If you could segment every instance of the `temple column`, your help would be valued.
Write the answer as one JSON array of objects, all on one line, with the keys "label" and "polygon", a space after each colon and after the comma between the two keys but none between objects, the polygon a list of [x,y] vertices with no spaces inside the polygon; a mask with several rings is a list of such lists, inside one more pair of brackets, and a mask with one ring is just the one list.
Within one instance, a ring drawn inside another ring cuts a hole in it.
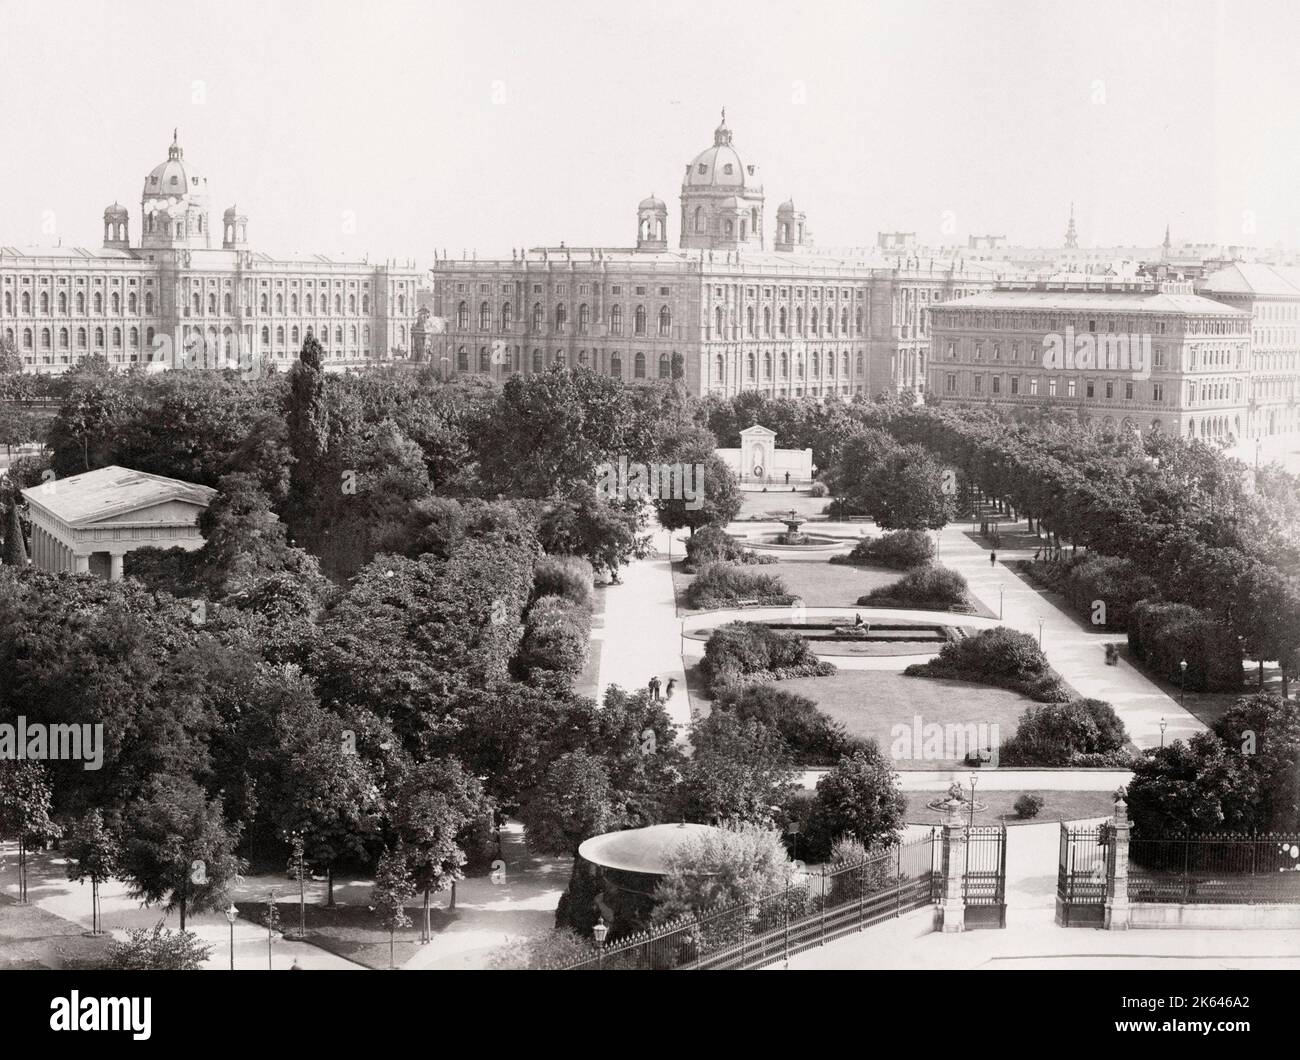
[{"label": "temple column", "polygon": [[123,576],[123,554],[114,552],[110,554],[110,570],[109,581],[120,581]]}]

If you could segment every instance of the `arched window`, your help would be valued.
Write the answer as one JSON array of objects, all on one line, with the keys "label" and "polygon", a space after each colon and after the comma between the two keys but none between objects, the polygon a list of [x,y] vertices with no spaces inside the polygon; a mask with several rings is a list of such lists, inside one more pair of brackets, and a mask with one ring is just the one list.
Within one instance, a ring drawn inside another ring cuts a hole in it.
[{"label": "arched window", "polygon": [[788,321],[786,308],[782,307],[779,312],[779,331],[782,336],[788,336]]},{"label": "arched window", "polygon": [[540,349],[534,349],[532,353],[532,373],[540,373],[543,369],[543,363],[542,354]]},{"label": "arched window", "polygon": [[[296,316],[299,312],[299,297],[297,293],[290,293],[290,313]],[[225,311],[230,313],[231,307],[231,296],[228,291],[224,297]]]},{"label": "arched window", "polygon": [[746,307],[746,336],[753,337],[755,333],[755,316],[753,307]]},{"label": "arched window", "polygon": [[306,313],[310,315],[314,314],[314,295],[308,292],[305,296],[305,303]]},{"label": "arched window", "polygon": [[616,335],[621,335],[623,332],[623,314],[621,305],[613,305],[610,310],[610,333]]},{"label": "arched window", "polygon": [[512,307],[511,303],[507,302],[502,304],[501,315],[501,326],[503,331],[510,331],[513,323]]},{"label": "arched window", "polygon": [[355,346],[357,342],[357,328],[355,324],[349,326],[349,343],[353,346]]},{"label": "arched window", "polygon": [[457,310],[457,329],[464,330],[468,328],[468,306],[465,301],[461,301],[458,305]]},{"label": "arched window", "polygon": [[463,345],[458,348],[457,357],[457,369],[460,371],[469,371],[469,362],[466,348]]},{"label": "arched window", "polygon": [[480,331],[487,331],[491,329],[491,312],[489,302],[483,301],[480,306],[478,327]]},{"label": "arched window", "polygon": [[720,305],[715,308],[715,329],[717,338],[724,338],[724,312]]},{"label": "arched window", "polygon": [[636,352],[634,360],[634,374],[635,378],[646,378],[646,360],[643,352]]},{"label": "arched window", "polygon": [[848,310],[846,308],[841,311],[840,322],[840,330],[841,334],[848,334]]},{"label": "arched window", "polygon": [[355,294],[349,294],[348,299],[348,314],[356,314],[356,298]]},{"label": "arched window", "polygon": [[820,377],[820,355],[815,350],[811,355],[811,375],[815,378]]},{"label": "arched window", "polygon": [[555,329],[557,333],[564,333],[567,322],[567,307],[563,302],[556,305],[555,316]]},{"label": "arched window", "polygon": [[789,378],[789,352],[783,351],[780,358],[780,376],[783,380]]},{"label": "arched window", "polygon": [[50,298],[48,292],[41,292],[40,299],[41,313],[48,316],[50,312]]},{"label": "arched window", "polygon": [[406,300],[405,296],[399,294],[397,300],[398,313],[405,313],[405,304]]},{"label": "arched window", "polygon": [[[283,314],[284,310],[284,301],[283,294],[277,293],[275,297],[275,310],[276,314]],[[210,295],[210,311],[215,311],[215,295]]]},{"label": "arched window", "polygon": [[58,299],[59,315],[66,315],[68,311],[68,300],[66,292],[59,292]]},{"label": "arched window", "polygon": [[672,319],[670,309],[665,305],[660,309],[659,317],[658,332],[661,337],[670,337],[671,333]]},{"label": "arched window", "polygon": [[101,350],[104,346],[104,328],[96,328],[94,335],[96,348]]},{"label": "arched window", "polygon": [[77,344],[78,348],[85,349],[87,345],[87,333],[86,328],[82,327],[78,329],[77,336]]},{"label": "arched window", "polygon": [[343,331],[341,326],[336,326],[335,331],[335,342],[336,346],[341,346],[343,342]]},{"label": "arched window", "polygon": [[805,335],[804,326],[804,317],[802,307],[796,307],[795,314],[795,333],[801,336]]},{"label": "arched window", "polygon": [[718,354],[715,361],[715,374],[714,381],[722,384],[725,380],[725,360],[722,354]]},{"label": "arched window", "polygon": [[763,377],[766,381],[772,379],[773,360],[771,351],[765,351],[763,357]]},{"label": "arched window", "polygon": [[369,314],[370,311],[369,298],[368,294],[363,294],[362,299],[362,314]]},{"label": "arched window", "polygon": [[815,307],[811,312],[810,321],[810,326],[811,332],[814,336],[818,334],[819,320],[819,315],[818,311]]},{"label": "arched window", "polygon": [[291,328],[290,337],[291,344],[297,349],[300,345],[300,332],[299,327],[295,325]]},{"label": "arched window", "polygon": [[68,349],[70,342],[70,336],[67,328],[61,328],[59,331],[59,337],[58,341],[60,349]]},{"label": "arched window", "polygon": [[342,298],[340,294],[335,294],[333,299],[334,313],[337,314],[341,314],[342,310]]},{"label": "arched window", "polygon": [[663,380],[671,377],[671,362],[668,353],[661,353],[658,363],[658,377]]},{"label": "arched window", "polygon": [[862,332],[863,314],[861,309],[855,310],[855,318],[854,333],[860,335]]},{"label": "arched window", "polygon": [[[849,375],[850,367],[849,351],[844,351],[842,355],[841,370],[842,377],[846,377]],[[921,369],[924,370],[924,366],[922,361]]]},{"label": "arched window", "polygon": [[134,291],[128,294],[128,312],[135,315],[138,311],[138,296]]},{"label": "arched window", "polygon": [[30,315],[31,311],[31,297],[29,292],[23,292],[21,296],[21,310],[24,315]]},{"label": "arched window", "polygon": [[[269,312],[269,302],[267,293],[262,293],[259,297],[259,311],[264,314]],[[195,300],[197,303],[197,296],[195,296]],[[197,311],[197,304],[194,309]]]},{"label": "arched window", "polygon": [[270,342],[270,331],[269,326],[264,325],[261,329],[261,342],[262,346],[269,346]]},{"label": "arched window", "polygon": [[730,237],[733,235],[734,227],[732,220],[728,219],[724,223],[724,230],[725,236]]},{"label": "arched window", "polygon": [[[208,312],[215,315],[217,311],[217,297],[215,292],[211,292],[208,297]],[[277,302],[280,303],[277,307],[277,311],[282,311],[282,297],[277,296]]]},{"label": "arched window", "polygon": [[644,305],[638,305],[635,311],[634,318],[634,323],[635,335],[646,335],[647,314]]},{"label": "arched window", "polygon": [[610,354],[610,377],[621,378],[622,374],[621,356],[617,351]]},{"label": "arched window", "polygon": [[[76,313],[84,315],[86,309],[86,302],[84,292],[78,292],[76,296]],[[24,302],[25,308],[27,308],[26,297],[24,294]]]},{"label": "arched window", "polygon": [[753,382],[755,378],[756,365],[755,356],[753,352],[749,352],[746,358],[746,379]]},{"label": "arched window", "polygon": [[33,332],[31,328],[25,328],[23,332],[23,347],[26,349],[33,349]]},{"label": "arched window", "polygon": [[541,303],[535,303],[532,310],[532,330],[535,332],[542,330],[544,319],[544,311]]},{"label": "arched window", "polygon": [[590,322],[590,307],[586,302],[579,305],[578,318],[578,333],[581,335],[588,335]]},{"label": "arched window", "polygon": [[140,345],[140,335],[138,327],[131,327],[129,331],[129,340],[132,348],[138,349]]},{"label": "arched window", "polygon": [[283,346],[285,342],[285,330],[282,324],[276,328],[276,346]]},{"label": "arched window", "polygon": [[49,328],[43,328],[41,332],[41,345],[43,349],[49,350],[51,347],[51,332]]},{"label": "arched window", "polygon": [[697,233],[702,233],[705,231],[703,210],[702,206],[697,206],[694,213],[694,231]]},{"label": "arched window", "polygon": [[772,337],[772,323],[770,307],[764,307],[763,312],[763,335],[767,337]]},{"label": "arched window", "polygon": [[489,349],[485,346],[479,347],[478,370],[485,373],[490,371],[491,363]]},{"label": "arched window", "polygon": [[119,326],[112,329],[112,344],[115,349],[121,349],[122,343],[122,332]]}]

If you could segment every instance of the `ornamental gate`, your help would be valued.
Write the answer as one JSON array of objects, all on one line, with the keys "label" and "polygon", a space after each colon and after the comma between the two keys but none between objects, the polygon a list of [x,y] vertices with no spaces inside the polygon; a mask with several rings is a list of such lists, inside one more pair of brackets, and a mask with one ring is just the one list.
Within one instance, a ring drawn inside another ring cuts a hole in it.
[{"label": "ornamental gate", "polygon": [[1007,831],[1005,825],[976,825],[967,830],[966,861],[963,883],[964,913],[964,925],[967,929],[984,927],[1001,928],[1006,927],[1006,847]]},{"label": "ornamental gate", "polygon": [[1105,923],[1105,906],[1114,878],[1113,835],[1110,824],[1072,828],[1061,822],[1057,893],[1057,920],[1063,926],[1102,927]]}]

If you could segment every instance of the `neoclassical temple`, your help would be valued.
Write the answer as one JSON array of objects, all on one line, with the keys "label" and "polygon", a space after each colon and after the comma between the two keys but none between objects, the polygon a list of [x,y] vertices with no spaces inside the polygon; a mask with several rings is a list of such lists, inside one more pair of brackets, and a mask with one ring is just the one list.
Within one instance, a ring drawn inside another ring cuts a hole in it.
[{"label": "neoclassical temple", "polygon": [[197,520],[217,492],[208,487],[116,466],[110,466],[22,490],[33,530],[29,550],[34,567],[51,572],[91,573],[112,582],[122,578],[124,554],[144,547],[198,549],[204,544]]}]

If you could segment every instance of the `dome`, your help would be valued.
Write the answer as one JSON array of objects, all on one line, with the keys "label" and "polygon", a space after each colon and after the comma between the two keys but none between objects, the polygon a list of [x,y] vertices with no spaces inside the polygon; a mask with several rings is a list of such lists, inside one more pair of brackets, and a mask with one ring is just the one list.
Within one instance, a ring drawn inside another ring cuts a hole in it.
[{"label": "dome", "polygon": [[129,219],[129,211],[119,203],[115,202],[104,209],[104,220],[122,220]]},{"label": "dome", "polygon": [[778,214],[790,213],[791,214],[798,212],[792,199],[788,199],[778,207]]},{"label": "dome", "polygon": [[168,158],[153,169],[144,181],[143,199],[173,199],[196,195],[205,195],[207,190],[206,178],[202,177],[192,165],[184,161],[183,152],[174,133],[173,142],[168,151]]},{"label": "dome", "polygon": [[732,133],[726,124],[724,109],[722,121],[715,131],[713,145],[696,156],[688,167],[683,187],[720,188],[734,188],[744,191],[761,189],[756,166],[745,166],[732,144]]},{"label": "dome", "polygon": [[638,209],[643,210],[651,209],[658,210],[666,210],[666,206],[664,202],[657,197],[653,195],[642,200],[639,204]]},{"label": "dome", "polygon": [[232,205],[225,210],[223,214],[223,220],[228,222],[247,219],[239,210],[237,205]]}]

